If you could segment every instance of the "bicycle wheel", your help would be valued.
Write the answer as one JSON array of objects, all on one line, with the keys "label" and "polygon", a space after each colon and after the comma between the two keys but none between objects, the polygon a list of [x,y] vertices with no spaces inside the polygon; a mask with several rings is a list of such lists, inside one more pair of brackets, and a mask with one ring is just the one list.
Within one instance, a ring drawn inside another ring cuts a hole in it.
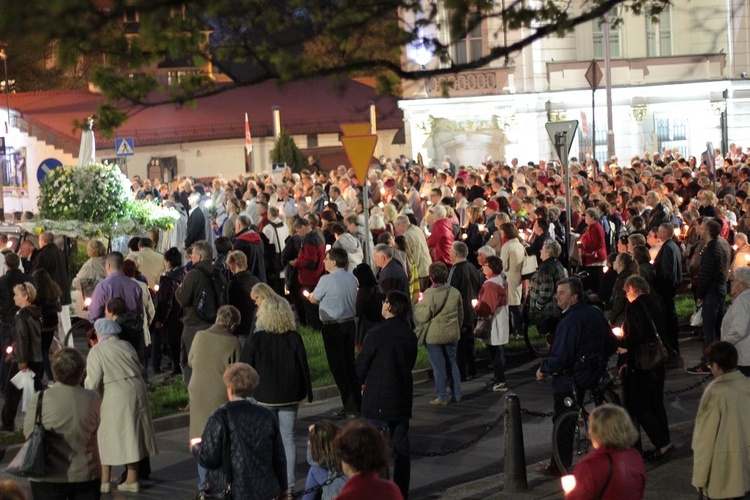
[{"label": "bicycle wheel", "polygon": [[553,429],[553,456],[558,469],[565,474],[572,473],[576,466],[585,455],[589,452],[592,447],[587,432],[588,427],[586,415],[578,410],[571,409],[562,414],[555,422]]}]

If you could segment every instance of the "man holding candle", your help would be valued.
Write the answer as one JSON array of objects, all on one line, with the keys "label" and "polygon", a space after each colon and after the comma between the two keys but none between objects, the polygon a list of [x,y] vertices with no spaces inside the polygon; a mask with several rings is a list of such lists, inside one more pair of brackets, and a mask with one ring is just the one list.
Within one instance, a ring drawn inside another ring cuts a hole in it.
[{"label": "man holding candle", "polygon": [[674,239],[674,226],[670,223],[663,223],[658,227],[657,236],[661,244],[660,248],[654,260],[655,278],[653,282],[656,293],[660,296],[664,304],[665,320],[665,334],[668,345],[673,349],[675,353],[679,354],[678,330],[678,319],[675,301],[677,289],[682,282],[682,260],[681,251]]}]

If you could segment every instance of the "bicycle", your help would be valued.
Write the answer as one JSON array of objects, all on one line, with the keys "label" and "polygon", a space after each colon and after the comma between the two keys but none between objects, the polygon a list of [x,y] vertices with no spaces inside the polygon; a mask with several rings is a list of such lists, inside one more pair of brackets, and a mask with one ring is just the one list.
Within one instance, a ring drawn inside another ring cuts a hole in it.
[{"label": "bicycle", "polygon": [[[569,409],[564,411],[556,420],[553,427],[552,440],[554,461],[560,471],[564,473],[572,473],[578,463],[592,448],[588,433],[588,421],[589,413],[585,407],[593,401],[596,407],[606,403],[621,405],[621,401],[616,388],[615,381],[609,373],[609,366],[607,366],[598,383],[593,389],[585,390],[579,396],[579,389],[575,383],[573,376],[573,367],[566,372],[571,381],[573,389],[573,397],[567,397],[564,402]],[[591,393],[591,399],[585,401],[586,393]],[[583,356],[576,364],[587,361]]]}]

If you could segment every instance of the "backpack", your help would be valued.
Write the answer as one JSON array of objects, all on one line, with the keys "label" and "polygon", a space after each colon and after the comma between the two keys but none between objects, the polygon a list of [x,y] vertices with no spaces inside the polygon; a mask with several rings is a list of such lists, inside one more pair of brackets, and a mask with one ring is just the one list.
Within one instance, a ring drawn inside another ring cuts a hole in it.
[{"label": "backpack", "polygon": [[211,273],[200,267],[194,268],[208,277],[210,282],[210,286],[201,288],[199,298],[195,307],[197,316],[203,321],[211,323],[215,322],[218,309],[227,303],[227,295],[226,291],[228,282],[225,275],[220,270],[216,269]]}]

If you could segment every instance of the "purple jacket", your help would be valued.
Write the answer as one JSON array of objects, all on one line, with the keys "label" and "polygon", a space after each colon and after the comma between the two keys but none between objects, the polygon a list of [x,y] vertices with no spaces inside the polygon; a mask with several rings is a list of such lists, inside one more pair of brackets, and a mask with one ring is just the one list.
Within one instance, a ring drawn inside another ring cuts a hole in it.
[{"label": "purple jacket", "polygon": [[105,317],[105,308],[107,301],[113,298],[122,298],[125,302],[129,310],[135,314],[139,321],[143,322],[143,305],[142,290],[139,284],[134,280],[125,276],[122,272],[117,272],[110,275],[104,280],[97,285],[92,296],[91,304],[89,308],[88,319],[93,324],[97,319]]}]

